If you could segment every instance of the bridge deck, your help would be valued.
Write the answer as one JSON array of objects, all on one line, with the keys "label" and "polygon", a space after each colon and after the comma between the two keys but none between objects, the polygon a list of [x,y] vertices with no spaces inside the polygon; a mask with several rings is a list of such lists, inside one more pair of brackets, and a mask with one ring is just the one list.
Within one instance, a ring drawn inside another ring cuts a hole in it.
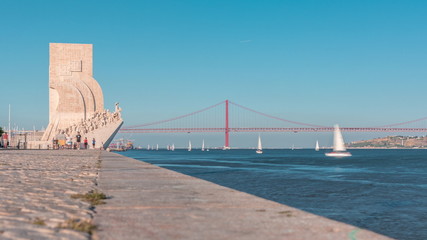
[{"label": "bridge deck", "polygon": [[[227,131],[230,132],[333,132],[334,128],[331,127],[317,128],[260,128],[252,128],[193,128],[124,128],[119,131],[125,133],[177,133],[200,132],[220,132],[222,133]],[[356,127],[350,127],[346,128],[340,128],[341,131],[348,132],[427,132],[427,128],[378,128],[368,127],[364,128]]]}]

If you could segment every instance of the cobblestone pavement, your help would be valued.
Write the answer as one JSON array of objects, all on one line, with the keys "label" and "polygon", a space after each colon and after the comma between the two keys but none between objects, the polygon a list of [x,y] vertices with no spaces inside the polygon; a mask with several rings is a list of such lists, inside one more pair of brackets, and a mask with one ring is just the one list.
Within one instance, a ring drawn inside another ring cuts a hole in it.
[{"label": "cobblestone pavement", "polygon": [[85,193],[96,188],[100,161],[100,152],[93,150],[58,150],[54,151],[40,150],[0,150],[0,239],[88,239],[92,237],[87,233],[57,227],[71,219],[75,219],[91,221],[93,212],[89,204],[78,199],[71,198],[72,194]]}]

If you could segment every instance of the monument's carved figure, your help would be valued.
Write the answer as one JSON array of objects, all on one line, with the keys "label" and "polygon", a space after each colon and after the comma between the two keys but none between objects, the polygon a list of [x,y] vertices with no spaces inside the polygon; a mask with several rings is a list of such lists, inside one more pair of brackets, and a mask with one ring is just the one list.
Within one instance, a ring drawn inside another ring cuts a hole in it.
[{"label": "monument's carved figure", "polygon": [[99,84],[93,77],[93,73],[92,44],[76,44],[50,43],[49,89],[49,124],[43,136],[42,141],[51,141],[59,134],[66,134],[74,137],[78,132],[89,139],[96,138],[97,146],[102,147],[107,147],[123,122],[121,118],[120,108],[116,102],[114,114],[104,109],[103,96],[102,90]]}]

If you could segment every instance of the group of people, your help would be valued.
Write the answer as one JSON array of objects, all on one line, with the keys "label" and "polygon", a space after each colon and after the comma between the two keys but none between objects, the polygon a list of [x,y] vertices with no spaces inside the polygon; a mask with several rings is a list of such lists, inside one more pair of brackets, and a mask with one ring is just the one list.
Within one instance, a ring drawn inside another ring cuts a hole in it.
[{"label": "group of people", "polygon": [[9,146],[8,134],[5,132],[1,135],[1,139],[0,143],[1,147],[6,148]]},{"label": "group of people", "polygon": [[[73,138],[69,135],[64,132],[62,132],[56,136],[53,140],[53,148],[56,149],[78,149],[80,150],[82,146],[82,137],[79,131],[77,134],[75,137],[76,142],[73,142]],[[88,149],[89,143],[87,138],[86,136],[83,140],[83,147],[84,149]],[[96,143],[96,141],[94,137],[92,140],[92,148],[95,149]]]}]

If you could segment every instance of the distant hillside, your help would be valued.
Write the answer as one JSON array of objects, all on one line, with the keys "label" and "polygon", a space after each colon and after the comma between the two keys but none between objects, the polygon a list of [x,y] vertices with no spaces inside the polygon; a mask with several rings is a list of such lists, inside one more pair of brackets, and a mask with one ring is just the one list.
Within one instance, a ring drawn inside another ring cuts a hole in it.
[{"label": "distant hillside", "polygon": [[365,140],[353,142],[347,145],[352,148],[427,148],[427,136],[419,136],[421,137],[415,136],[411,137],[407,136],[388,136],[390,137],[378,138],[370,140]]}]

